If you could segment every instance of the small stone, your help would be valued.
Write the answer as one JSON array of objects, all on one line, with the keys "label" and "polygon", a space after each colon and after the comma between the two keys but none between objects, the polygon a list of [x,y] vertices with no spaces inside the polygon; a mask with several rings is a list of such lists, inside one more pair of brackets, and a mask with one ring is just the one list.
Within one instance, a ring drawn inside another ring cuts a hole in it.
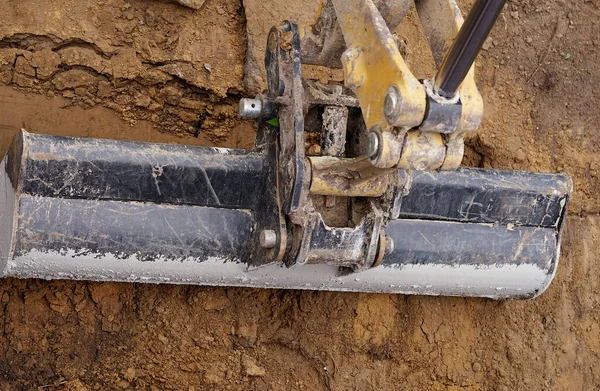
[{"label": "small stone", "polygon": [[197,10],[201,8],[205,2],[205,0],[172,0],[170,1],[175,2],[184,6]]},{"label": "small stone", "polygon": [[525,40],[527,44],[531,44],[533,42],[533,38],[529,36],[525,38]]},{"label": "small stone", "polygon": [[317,144],[311,144],[307,150],[306,154],[312,156],[319,156],[321,153],[321,146]]},{"label": "small stone", "polygon": [[480,372],[482,368],[481,366],[482,365],[477,362],[476,362],[472,364],[472,370],[475,372]]},{"label": "small stone", "polygon": [[124,374],[124,378],[131,382],[132,381],[136,378],[136,371],[135,369],[130,367],[130,368],[127,369]]},{"label": "small stone", "polygon": [[493,42],[492,38],[488,38],[483,44],[482,46],[482,50],[486,51],[492,46]]},{"label": "small stone", "polygon": [[235,334],[239,339],[241,345],[248,348],[254,346],[257,340],[257,327],[256,323],[251,325],[243,325],[239,326]]},{"label": "small stone", "polygon": [[265,376],[266,372],[265,369],[257,365],[251,358],[247,357],[244,360],[243,365],[246,376],[253,377],[261,377]]},{"label": "small stone", "polygon": [[148,107],[152,102],[151,98],[148,95],[142,94],[135,99],[135,106],[142,107]]},{"label": "small stone", "polygon": [[48,302],[51,309],[56,312],[60,313],[64,313],[68,308],[67,306],[69,298],[64,292],[59,291],[55,292],[48,292],[45,296]]},{"label": "small stone", "polygon": [[144,21],[147,26],[151,27],[155,27],[157,24],[157,20],[156,16],[154,12],[150,10],[147,10],[144,17]]}]

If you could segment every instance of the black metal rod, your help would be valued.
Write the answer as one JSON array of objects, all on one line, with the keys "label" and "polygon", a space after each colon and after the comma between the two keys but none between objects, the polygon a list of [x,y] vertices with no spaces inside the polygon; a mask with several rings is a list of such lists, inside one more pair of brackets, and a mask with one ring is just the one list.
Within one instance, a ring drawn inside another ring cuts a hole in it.
[{"label": "black metal rod", "polygon": [[442,96],[449,98],[454,97],[472,65],[483,44],[487,38],[501,11],[506,1],[507,0],[477,0],[469,13],[456,38],[450,50],[445,57],[443,62],[434,79],[435,91]]}]

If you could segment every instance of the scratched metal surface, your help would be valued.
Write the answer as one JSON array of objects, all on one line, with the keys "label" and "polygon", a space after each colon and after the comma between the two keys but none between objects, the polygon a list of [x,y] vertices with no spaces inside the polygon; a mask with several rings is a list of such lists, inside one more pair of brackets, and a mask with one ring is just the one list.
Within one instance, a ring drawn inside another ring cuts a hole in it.
[{"label": "scratched metal surface", "polygon": [[254,185],[262,183],[266,164],[263,156],[255,152],[244,150],[147,143],[40,135],[24,132],[26,147],[23,151],[23,174],[22,193],[53,197],[123,200],[213,206],[232,208],[254,208],[262,190]]},{"label": "scratched metal surface", "polygon": [[508,224],[529,226],[558,227],[563,217],[572,186],[570,178],[565,174],[536,173],[519,171],[494,170],[473,168],[462,168],[449,172],[412,172],[406,195],[402,199],[400,218],[436,219],[476,223]]},{"label": "scratched metal surface", "polygon": [[[568,177],[562,175],[463,169],[455,173],[411,173],[401,201],[401,219],[391,221],[385,232],[394,239],[394,250],[384,258],[381,266],[357,273],[329,265],[307,265],[288,268],[274,261],[258,267],[251,265],[252,238],[256,236],[256,198],[264,191],[263,180],[264,156],[254,152],[140,143],[124,143],[107,140],[74,139],[26,134],[22,144],[15,143],[0,172],[0,200],[4,206],[0,211],[0,275],[24,278],[57,278],[263,287],[493,297],[532,297],[542,292],[553,278],[558,262],[561,226],[571,189]],[[227,189],[222,186],[224,180],[231,186]]]}]

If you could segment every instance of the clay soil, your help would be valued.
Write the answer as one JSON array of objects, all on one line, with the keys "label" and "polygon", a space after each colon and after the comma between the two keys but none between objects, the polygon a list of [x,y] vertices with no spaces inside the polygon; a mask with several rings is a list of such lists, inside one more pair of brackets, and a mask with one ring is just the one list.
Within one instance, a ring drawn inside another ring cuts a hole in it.
[{"label": "clay soil", "polygon": [[[555,281],[543,296],[529,301],[497,301],[477,299],[132,284],[0,279],[0,390],[9,390],[330,390],[600,390],[600,203],[600,33],[600,2],[596,0],[510,0],[485,46],[476,68],[478,84],[485,100],[486,116],[480,131],[468,140],[465,164],[487,167],[571,173],[576,187],[564,236],[560,266]],[[318,1],[288,2],[244,0],[206,0],[199,10],[156,0],[17,0],[0,2],[0,149],[3,153],[18,129],[54,134],[246,148],[253,146],[254,125],[237,118],[237,100],[265,85],[258,65],[269,26],[291,17],[308,24],[313,18]],[[398,29],[406,59],[417,75],[428,76],[434,71],[413,11]],[[339,72],[316,70],[318,78],[339,77]],[[465,0],[459,4],[466,10],[473,2]]]}]

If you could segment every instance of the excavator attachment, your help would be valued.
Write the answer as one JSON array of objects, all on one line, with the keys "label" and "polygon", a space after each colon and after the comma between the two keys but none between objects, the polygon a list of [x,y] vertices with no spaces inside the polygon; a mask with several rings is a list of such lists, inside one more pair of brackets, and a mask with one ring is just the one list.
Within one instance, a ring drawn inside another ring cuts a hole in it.
[{"label": "excavator attachment", "polygon": [[[559,257],[560,232],[570,191],[569,177],[559,175],[464,168],[450,172],[394,172],[401,184],[395,195],[396,215],[381,231],[393,248],[371,248],[373,228],[363,225],[356,228],[331,228],[318,217],[303,248],[310,262],[289,265],[268,256],[286,245],[276,238],[271,243],[265,227],[277,229],[277,203],[275,195],[275,160],[268,148],[253,151],[37,135],[21,132],[2,163],[1,196],[0,272],[5,276],[23,278],[74,279],[354,291],[496,297],[531,297],[543,291],[553,278]],[[380,258],[377,266],[355,271],[351,262],[359,263],[369,256]]]},{"label": "excavator attachment", "polygon": [[[453,69],[462,68],[464,82],[456,84],[454,71],[438,72],[444,80],[415,81],[386,37],[392,16],[384,18],[371,0],[360,0],[354,4],[366,13],[364,35],[345,20],[330,28],[343,35],[347,49],[341,57],[347,77],[345,85],[319,83],[302,78],[302,51],[316,62],[326,57],[315,53],[317,34],[307,34],[290,21],[270,32],[265,61],[269,89],[257,98],[240,100],[240,115],[257,119],[258,129],[254,149],[245,150],[49,136],[20,132],[2,162],[0,172],[0,275],[7,277],[194,284],[206,285],[514,298],[531,298],[546,290],[556,272],[560,250],[560,236],[572,189],[570,178],[565,174],[536,173],[457,167],[462,157],[463,135],[479,125],[482,102],[473,82],[471,65],[453,63]],[[350,17],[344,6],[355,1],[335,0],[324,5],[325,19]],[[397,80],[391,85],[363,66],[374,61],[397,70],[382,76]],[[432,7],[417,4],[418,11]],[[333,51],[331,44],[320,49]]]}]

